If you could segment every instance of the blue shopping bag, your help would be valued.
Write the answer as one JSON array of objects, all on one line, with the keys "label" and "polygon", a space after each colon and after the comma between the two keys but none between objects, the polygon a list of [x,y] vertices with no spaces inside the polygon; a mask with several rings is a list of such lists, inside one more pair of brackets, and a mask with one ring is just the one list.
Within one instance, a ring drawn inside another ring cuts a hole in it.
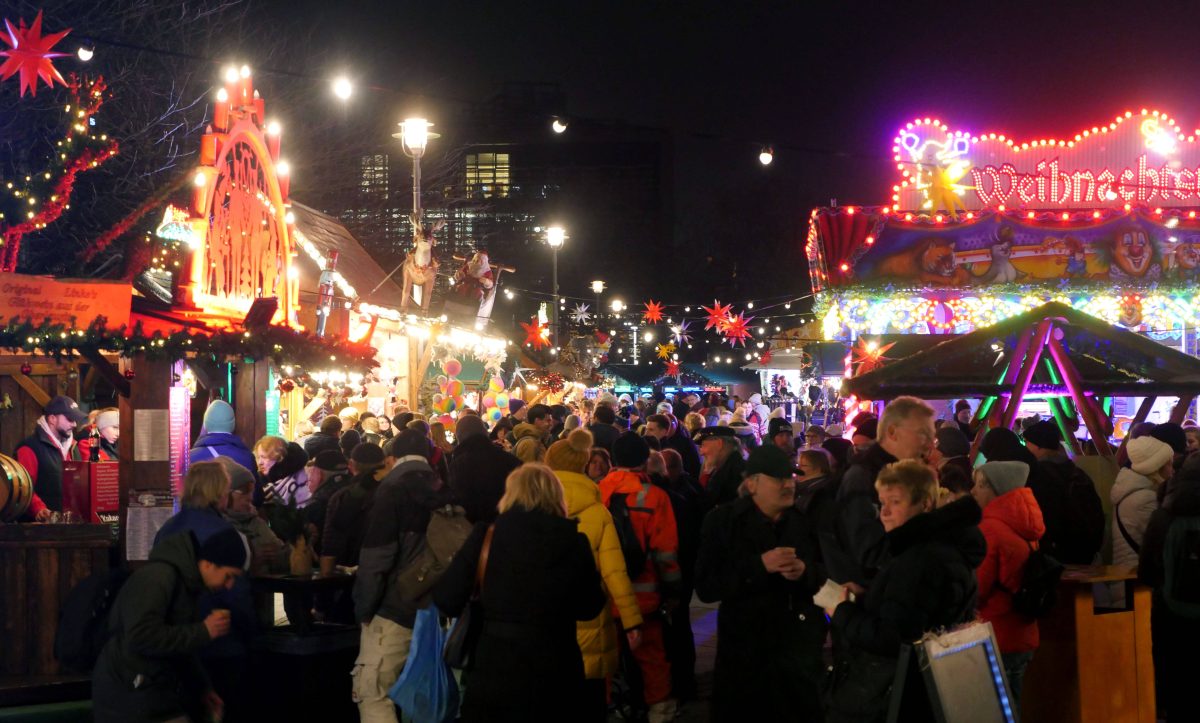
[{"label": "blue shopping bag", "polygon": [[404,668],[399,678],[389,691],[389,697],[413,723],[450,723],[457,717],[459,702],[459,690],[451,671],[442,658],[446,634],[440,624],[439,614],[435,606],[431,606],[418,611],[415,620],[412,642]]}]

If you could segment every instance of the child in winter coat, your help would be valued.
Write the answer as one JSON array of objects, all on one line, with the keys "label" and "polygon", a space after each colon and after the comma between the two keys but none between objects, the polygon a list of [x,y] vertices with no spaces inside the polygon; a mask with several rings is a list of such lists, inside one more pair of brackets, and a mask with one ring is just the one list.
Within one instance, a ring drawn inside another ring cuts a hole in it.
[{"label": "child in winter coat", "polygon": [[977,610],[981,619],[993,625],[1008,680],[1014,709],[1019,710],[1022,679],[1026,668],[1039,644],[1039,631],[1037,622],[1013,610],[1012,595],[1020,588],[1025,566],[1034,547],[1045,532],[1042,513],[1032,492],[1026,485],[1030,470],[1026,463],[1014,461],[987,462],[976,469],[971,493],[982,509],[982,519],[979,526],[987,544],[986,556],[976,571],[978,586]]}]

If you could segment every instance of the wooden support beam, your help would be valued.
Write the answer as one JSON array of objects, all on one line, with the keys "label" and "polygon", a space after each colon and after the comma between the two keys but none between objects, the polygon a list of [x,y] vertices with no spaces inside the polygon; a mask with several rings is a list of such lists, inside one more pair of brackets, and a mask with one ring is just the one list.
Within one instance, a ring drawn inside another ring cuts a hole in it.
[{"label": "wooden support beam", "polygon": [[1036,330],[1029,339],[1028,354],[1020,369],[1014,384],[1013,396],[1007,400],[1001,423],[1004,428],[1010,428],[1014,422],[1018,410],[1040,361],[1046,345],[1053,329],[1053,320],[1044,318],[1038,325]]},{"label": "wooden support beam", "polygon": [[1047,345],[1056,364],[1066,383],[1071,390],[1077,407],[1081,414],[1099,454],[1106,457],[1113,457],[1114,453],[1092,405],[1088,403],[1079,373],[1077,369],[1069,358],[1058,339],[1051,337]]},{"label": "wooden support beam", "polygon": [[13,379],[39,406],[44,407],[48,404],[51,398],[49,394],[39,385],[28,376],[19,372],[11,375]]},{"label": "wooden support beam", "polygon": [[118,392],[122,397],[129,397],[131,393],[131,386],[129,380],[125,378],[118,368],[111,363],[106,357],[95,351],[82,351],[83,356],[91,362],[93,366]]},{"label": "wooden support beam", "polygon": [[1184,396],[1180,396],[1172,411],[1168,421],[1177,424],[1182,424],[1189,408],[1196,396],[1195,394]]}]

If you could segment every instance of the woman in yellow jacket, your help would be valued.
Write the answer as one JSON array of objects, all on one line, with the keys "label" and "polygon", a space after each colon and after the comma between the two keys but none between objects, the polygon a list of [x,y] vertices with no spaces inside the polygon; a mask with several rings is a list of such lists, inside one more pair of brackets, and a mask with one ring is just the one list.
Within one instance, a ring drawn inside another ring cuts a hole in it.
[{"label": "woman in yellow jacket", "polygon": [[[641,613],[628,576],[619,540],[609,510],[602,504],[598,486],[584,474],[590,456],[593,439],[591,433],[583,429],[574,429],[567,437],[552,444],[545,454],[545,462],[555,473],[563,485],[569,517],[578,521],[580,531],[587,536],[606,590],[617,612],[631,648],[636,648],[640,642]],[[608,683],[618,666],[619,644],[610,606],[594,619],[577,624],[577,638],[583,657],[589,695],[607,702]],[[607,705],[601,705],[598,710],[605,711]],[[596,720],[605,720],[603,715]]]}]

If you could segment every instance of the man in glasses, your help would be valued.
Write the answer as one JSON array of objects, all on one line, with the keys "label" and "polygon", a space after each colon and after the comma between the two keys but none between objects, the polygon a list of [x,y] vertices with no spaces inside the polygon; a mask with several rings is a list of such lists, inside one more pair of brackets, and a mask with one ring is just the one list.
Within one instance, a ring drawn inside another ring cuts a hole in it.
[{"label": "man in glasses", "polygon": [[752,450],[745,469],[744,495],[729,504],[719,506],[705,518],[697,564],[696,591],[703,602],[721,602],[718,614],[718,645],[712,706],[714,720],[820,720],[821,649],[826,633],[824,614],[813,604],[812,593],[822,581],[814,578],[818,567],[802,515],[793,507],[797,487],[792,456],[772,444]]},{"label": "man in glasses", "polygon": [[831,540],[823,540],[822,551],[830,577],[840,583],[851,583],[860,588],[867,588],[886,555],[885,534],[879,518],[879,499],[874,485],[877,475],[887,464],[906,459],[925,460],[933,448],[935,437],[933,408],[918,398],[902,395],[887,405],[877,424],[876,441],[859,454],[844,475],[838,491],[835,525]]}]

